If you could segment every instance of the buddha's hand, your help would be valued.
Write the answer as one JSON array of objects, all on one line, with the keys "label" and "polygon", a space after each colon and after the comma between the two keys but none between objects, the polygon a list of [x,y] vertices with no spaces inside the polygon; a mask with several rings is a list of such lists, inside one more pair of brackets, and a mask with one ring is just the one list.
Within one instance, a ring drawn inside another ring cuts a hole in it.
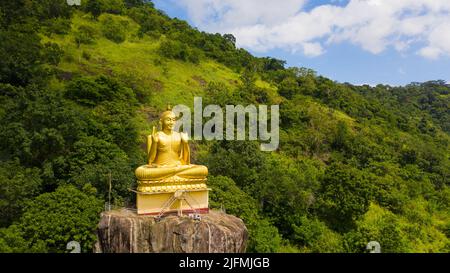
[{"label": "buddha's hand", "polygon": [[155,126],[153,126],[153,130],[151,135],[152,137],[152,141],[155,143],[159,142],[158,141],[158,134],[157,134]]},{"label": "buddha's hand", "polygon": [[182,142],[187,143],[189,139],[188,135],[189,134],[182,132],[180,133]]}]

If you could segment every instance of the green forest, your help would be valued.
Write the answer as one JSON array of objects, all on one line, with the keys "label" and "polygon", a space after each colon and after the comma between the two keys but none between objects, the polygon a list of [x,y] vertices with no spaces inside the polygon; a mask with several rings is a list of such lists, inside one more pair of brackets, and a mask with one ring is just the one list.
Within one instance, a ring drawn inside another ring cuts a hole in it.
[{"label": "green forest", "polygon": [[269,57],[260,58],[237,46],[234,35],[201,32],[184,21],[170,17],[146,0],[82,0],[80,6],[69,6],[65,0],[0,1],[0,252],[68,252],[65,245],[71,240],[80,241],[82,252],[91,252],[96,239],[95,231],[109,194],[109,176],[112,183],[111,200],[116,207],[133,207],[136,195],[128,190],[136,187],[134,170],[146,161],[145,140],[168,103],[192,106],[194,96],[202,97],[204,104],[280,105],[280,146],[275,152],[262,152],[258,141],[191,141],[191,162],[209,167],[210,206],[242,218],[249,231],[248,252],[338,252],[365,253],[368,241],[379,241],[383,252],[450,252],[450,84],[437,80],[397,87],[380,84],[375,86],[340,83],[319,75],[316,71],[302,67],[286,67],[285,61]]}]

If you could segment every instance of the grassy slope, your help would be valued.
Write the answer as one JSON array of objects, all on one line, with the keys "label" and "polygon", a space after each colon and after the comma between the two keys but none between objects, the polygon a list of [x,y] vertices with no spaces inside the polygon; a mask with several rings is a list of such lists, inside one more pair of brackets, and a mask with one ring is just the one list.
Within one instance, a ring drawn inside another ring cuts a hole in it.
[{"label": "grassy slope", "polygon": [[[58,44],[64,51],[64,56],[58,68],[75,76],[79,74],[84,75],[92,75],[105,74],[119,79],[129,86],[139,90],[150,91],[152,97],[142,111],[154,119],[155,115],[169,103],[173,105],[182,104],[193,107],[193,96],[205,96],[205,86],[210,82],[221,82],[233,89],[240,83],[239,74],[227,67],[210,59],[202,59],[199,65],[175,60],[168,60],[160,57],[158,53],[159,44],[161,39],[154,39],[145,35],[142,39],[137,37],[138,27],[137,23],[125,16],[116,16],[129,21],[129,25],[126,41],[119,44],[105,38],[102,34],[101,26],[102,16],[97,20],[93,20],[89,14],[78,13],[73,16],[71,31],[66,35],[52,35],[51,37],[43,36],[42,43],[50,41]],[[96,29],[95,42],[91,44],[83,44],[78,48],[74,36],[74,32],[81,25],[88,25]],[[279,101],[279,97],[274,86],[261,80],[256,81],[257,86],[267,89],[271,95]],[[352,126],[353,119],[341,112],[334,110],[332,115],[333,119],[346,121]],[[324,105],[310,104],[312,108],[319,107],[321,111],[329,112]],[[56,88],[63,85],[62,80],[54,80],[52,85]],[[147,132],[151,126],[143,124],[143,130]],[[87,58],[83,57],[83,53],[91,57]]]},{"label": "grassy slope", "polygon": [[[54,35],[50,37],[44,37],[43,42],[51,41],[59,44],[65,50],[65,57],[59,65],[60,69],[74,73],[91,74],[95,75],[101,73],[109,75],[134,84],[139,88],[155,91],[159,94],[152,99],[152,106],[163,108],[168,101],[174,104],[182,103],[188,105],[192,105],[194,95],[203,95],[203,86],[211,81],[222,82],[230,86],[238,84],[239,75],[223,65],[210,60],[203,60],[198,65],[181,61],[161,59],[157,52],[160,41],[146,36],[141,39],[137,38],[138,25],[128,17],[116,16],[129,21],[128,36],[125,42],[118,44],[107,39],[102,35],[101,26],[102,14],[98,21],[94,21],[89,14],[78,13],[72,18],[72,31],[67,35]],[[74,40],[74,30],[81,25],[88,25],[96,29],[95,43],[87,45],[83,44],[78,48]],[[275,89],[267,83],[258,80],[258,86]],[[83,59],[83,51],[91,56],[89,60]]]}]

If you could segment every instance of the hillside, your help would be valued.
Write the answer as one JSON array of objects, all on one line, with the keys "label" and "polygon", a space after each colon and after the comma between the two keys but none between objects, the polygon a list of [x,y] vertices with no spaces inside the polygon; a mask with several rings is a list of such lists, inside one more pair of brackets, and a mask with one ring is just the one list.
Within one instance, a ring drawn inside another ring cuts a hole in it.
[{"label": "hillside", "polygon": [[234,36],[200,32],[181,20],[170,18],[151,4],[136,0],[84,0],[82,6],[68,6],[64,0],[29,1],[22,0],[0,4],[0,205],[0,252],[64,252],[66,243],[72,240],[80,241],[84,252],[91,252],[95,237],[93,233],[108,196],[108,176],[112,179],[112,198],[115,206],[133,206],[135,197],[128,189],[135,186],[133,169],[145,162],[144,139],[152,127],[157,125],[158,114],[168,103],[192,106],[194,96],[202,96],[205,104],[280,105],[280,146],[276,152],[261,152],[257,141],[192,141],[193,162],[207,165],[210,171],[211,205],[243,219],[250,232],[248,252],[365,252],[366,243],[374,240],[380,242],[383,252],[450,252],[450,246],[450,126],[450,85],[438,80],[395,87],[380,84],[375,87],[339,83],[321,76],[307,68],[286,68],[283,60],[255,57],[243,49],[236,48]]}]

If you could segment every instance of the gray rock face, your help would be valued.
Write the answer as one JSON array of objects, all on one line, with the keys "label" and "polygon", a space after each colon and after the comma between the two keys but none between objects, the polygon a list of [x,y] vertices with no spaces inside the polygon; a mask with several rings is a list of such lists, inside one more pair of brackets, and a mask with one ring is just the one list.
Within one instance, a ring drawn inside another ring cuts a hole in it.
[{"label": "gray rock face", "polygon": [[248,232],[242,220],[234,216],[216,211],[212,211],[208,214],[203,214],[200,221],[192,219],[186,216],[181,217],[177,216],[166,216],[157,223],[152,216],[138,215],[130,210],[121,210],[111,211],[102,213],[100,222],[97,229],[98,239],[94,251],[98,253],[165,253],[169,252],[174,253],[240,253],[245,252],[248,235]]}]

